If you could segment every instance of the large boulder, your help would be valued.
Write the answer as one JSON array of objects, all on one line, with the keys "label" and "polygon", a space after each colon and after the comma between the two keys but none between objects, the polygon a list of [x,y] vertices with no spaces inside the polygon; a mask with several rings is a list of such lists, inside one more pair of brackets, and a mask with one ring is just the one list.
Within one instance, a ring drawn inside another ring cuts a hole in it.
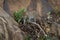
[{"label": "large boulder", "polygon": [[13,18],[8,15],[1,7],[0,10],[0,40],[23,40],[23,37],[21,33],[22,33],[18,26],[18,25]]}]

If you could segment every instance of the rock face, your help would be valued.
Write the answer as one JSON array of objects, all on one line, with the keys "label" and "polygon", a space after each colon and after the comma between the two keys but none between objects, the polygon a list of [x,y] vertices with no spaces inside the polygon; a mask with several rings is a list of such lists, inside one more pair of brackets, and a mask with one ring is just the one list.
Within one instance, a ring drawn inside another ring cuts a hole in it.
[{"label": "rock face", "polygon": [[[49,12],[50,10],[51,12],[51,8],[50,7],[51,5],[53,9],[56,5],[60,11],[60,0],[36,0],[37,2],[37,8],[36,8],[39,13],[39,15],[42,15],[43,12],[45,16],[45,13]],[[12,16],[13,16],[13,12],[20,9],[20,8],[24,8],[22,7],[27,8],[30,4],[31,0],[8,0],[9,5]],[[0,0],[0,7],[3,7],[3,1],[5,0]],[[35,4],[36,4],[36,3],[35,2]],[[47,10],[49,11],[46,11]]]},{"label": "rock face", "polygon": [[[31,0],[8,0],[8,3],[10,10],[11,15],[13,16],[14,11],[16,11],[20,9],[21,8],[27,8],[27,7],[29,4]],[[5,0],[0,0],[0,7],[4,8],[3,7],[3,1]]]},{"label": "rock face", "polygon": [[[31,0],[8,0],[9,5],[11,12],[12,12],[24,7],[24,8],[28,8],[27,7],[29,4]],[[0,0],[0,7],[4,6],[3,5],[3,1],[5,0]]]},{"label": "rock face", "polygon": [[14,20],[14,19],[7,14],[4,10],[0,8],[0,40],[23,40],[23,35],[22,37],[21,31],[18,26],[18,25]]}]

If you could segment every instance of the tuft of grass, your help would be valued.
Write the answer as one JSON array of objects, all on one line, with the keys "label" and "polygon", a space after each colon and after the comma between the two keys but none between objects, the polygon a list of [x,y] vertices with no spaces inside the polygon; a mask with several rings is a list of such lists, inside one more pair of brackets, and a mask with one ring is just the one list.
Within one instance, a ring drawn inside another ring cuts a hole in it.
[{"label": "tuft of grass", "polygon": [[26,9],[25,8],[21,8],[20,10],[14,12],[14,17],[17,22],[19,22],[23,17],[24,12],[26,12]]}]

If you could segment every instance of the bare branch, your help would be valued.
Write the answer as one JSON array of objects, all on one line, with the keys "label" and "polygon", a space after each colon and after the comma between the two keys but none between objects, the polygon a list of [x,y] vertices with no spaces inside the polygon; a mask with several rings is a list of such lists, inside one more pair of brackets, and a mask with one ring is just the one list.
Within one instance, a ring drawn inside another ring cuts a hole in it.
[{"label": "bare branch", "polygon": [[33,22],[29,21],[29,23],[31,23],[37,25],[41,30],[46,37],[47,35],[43,29],[42,29],[40,25],[35,22]]}]

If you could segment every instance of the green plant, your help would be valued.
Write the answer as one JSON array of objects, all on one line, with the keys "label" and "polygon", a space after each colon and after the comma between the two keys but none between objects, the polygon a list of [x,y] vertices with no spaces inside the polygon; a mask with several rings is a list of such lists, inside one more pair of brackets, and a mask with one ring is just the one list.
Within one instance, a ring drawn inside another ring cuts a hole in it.
[{"label": "green plant", "polygon": [[56,15],[56,16],[60,16],[60,9],[56,6],[54,9],[54,11]]},{"label": "green plant", "polygon": [[25,11],[26,13],[26,9],[25,8],[21,8],[19,11],[15,11],[14,14],[15,19],[17,22],[21,21],[22,18],[23,20],[23,15]]},{"label": "green plant", "polygon": [[47,35],[48,36],[41,35],[39,38],[39,40],[53,40],[53,38],[51,36]]},{"label": "green plant", "polygon": [[24,39],[25,40],[31,40],[31,38],[28,34]]},{"label": "green plant", "polygon": [[50,12],[49,11],[47,15],[49,16],[47,17],[48,19],[52,18],[50,14],[52,13]]}]

